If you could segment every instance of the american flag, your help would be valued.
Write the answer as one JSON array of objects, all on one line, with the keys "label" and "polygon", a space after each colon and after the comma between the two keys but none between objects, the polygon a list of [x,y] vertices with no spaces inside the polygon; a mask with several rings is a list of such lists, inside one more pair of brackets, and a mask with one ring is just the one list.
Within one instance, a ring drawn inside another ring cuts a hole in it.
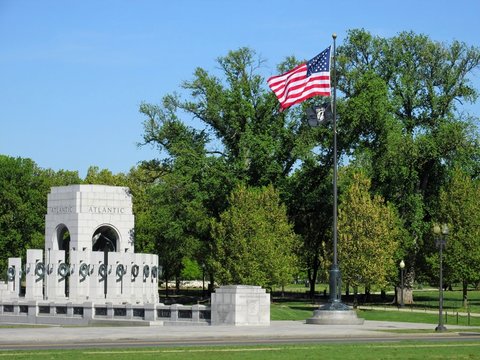
[{"label": "american flag", "polygon": [[281,75],[271,77],[266,81],[277,97],[283,110],[293,105],[304,101],[314,96],[330,96],[330,47],[329,47],[310,60]]}]

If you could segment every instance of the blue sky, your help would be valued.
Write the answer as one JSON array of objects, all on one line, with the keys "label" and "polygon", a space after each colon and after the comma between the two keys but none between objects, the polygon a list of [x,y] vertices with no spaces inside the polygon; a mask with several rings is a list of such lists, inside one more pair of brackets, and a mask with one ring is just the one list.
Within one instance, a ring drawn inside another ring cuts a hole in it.
[{"label": "blue sky", "polygon": [[[158,103],[164,95],[178,90],[182,81],[191,79],[196,66],[215,72],[215,59],[243,46],[253,48],[266,62],[262,71],[266,77],[276,74],[275,68],[286,56],[293,55],[300,59],[309,59],[331,44],[331,33],[338,33],[337,44],[341,45],[349,29],[364,28],[375,35],[391,37],[404,30],[425,34],[434,40],[449,43],[454,39],[480,47],[480,30],[477,24],[480,11],[480,0],[458,0],[454,2],[439,0],[394,1],[242,0],[178,0],[174,1],[148,0],[83,0],[79,1],[57,0],[0,0],[0,154],[31,158],[42,168],[77,170],[83,178],[89,166],[94,165],[115,172],[127,172],[140,161],[158,157],[157,150],[149,147],[138,148],[136,144],[141,141],[144,119],[138,111],[141,102]],[[467,109],[480,117],[480,101]],[[480,89],[480,71],[476,71],[474,82]]]}]

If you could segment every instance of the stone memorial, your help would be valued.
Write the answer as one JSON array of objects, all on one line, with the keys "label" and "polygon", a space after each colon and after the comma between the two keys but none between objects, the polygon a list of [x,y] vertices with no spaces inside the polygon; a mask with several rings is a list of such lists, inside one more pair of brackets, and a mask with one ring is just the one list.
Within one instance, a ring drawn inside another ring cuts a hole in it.
[{"label": "stone memorial", "polygon": [[[141,304],[159,302],[158,289],[158,280],[159,268],[157,255],[135,253],[133,240],[134,218],[132,211],[132,199],[128,188],[102,185],[72,185],[52,188],[47,200],[47,213],[45,217],[45,249],[28,249],[24,266],[21,258],[10,258],[8,262],[7,285],[2,291],[2,300],[43,300],[51,302],[66,302],[79,303],[86,302],[120,304],[124,303]],[[23,275],[25,279],[25,295],[21,294],[21,281]]]},{"label": "stone memorial", "polygon": [[47,200],[47,210],[45,218],[45,249],[27,249],[25,264],[21,258],[8,258],[7,282],[0,282],[0,323],[77,324],[85,325],[103,322],[118,324],[122,321],[129,324],[146,323],[160,325],[188,324],[197,325],[270,325],[270,295],[261,287],[240,285],[220,287],[212,296],[211,306],[203,305],[184,306],[179,304],[165,305],[159,302],[158,281],[161,272],[158,255],[134,253],[134,216],[132,212],[132,198],[128,188],[102,185],[71,185],[52,188]]}]

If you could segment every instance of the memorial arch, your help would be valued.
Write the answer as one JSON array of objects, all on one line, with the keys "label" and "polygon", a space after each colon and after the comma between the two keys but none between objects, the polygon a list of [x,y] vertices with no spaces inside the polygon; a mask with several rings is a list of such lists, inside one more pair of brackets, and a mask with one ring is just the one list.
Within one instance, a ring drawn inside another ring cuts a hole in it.
[{"label": "memorial arch", "polygon": [[109,247],[107,251],[124,252],[134,253],[133,240],[134,216],[132,210],[132,197],[127,187],[116,187],[101,185],[71,185],[62,187],[53,187],[48,197],[45,236],[45,251],[51,250],[80,251],[103,251],[106,243],[114,245]]}]

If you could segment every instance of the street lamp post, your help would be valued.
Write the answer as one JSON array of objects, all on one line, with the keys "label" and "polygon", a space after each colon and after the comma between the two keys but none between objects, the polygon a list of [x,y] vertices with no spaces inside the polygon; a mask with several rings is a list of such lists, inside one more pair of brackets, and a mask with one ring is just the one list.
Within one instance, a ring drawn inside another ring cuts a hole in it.
[{"label": "street lamp post", "polygon": [[447,330],[443,322],[443,248],[445,247],[447,238],[449,233],[449,229],[447,224],[443,224],[442,227],[436,223],[433,228],[433,232],[435,237],[436,245],[439,249],[439,321],[438,325],[434,330],[438,332],[442,332]]},{"label": "street lamp post", "polygon": [[400,303],[399,305],[402,309],[404,306],[404,275],[405,263],[403,259],[402,259],[399,264],[400,269],[401,281],[401,286]]}]

